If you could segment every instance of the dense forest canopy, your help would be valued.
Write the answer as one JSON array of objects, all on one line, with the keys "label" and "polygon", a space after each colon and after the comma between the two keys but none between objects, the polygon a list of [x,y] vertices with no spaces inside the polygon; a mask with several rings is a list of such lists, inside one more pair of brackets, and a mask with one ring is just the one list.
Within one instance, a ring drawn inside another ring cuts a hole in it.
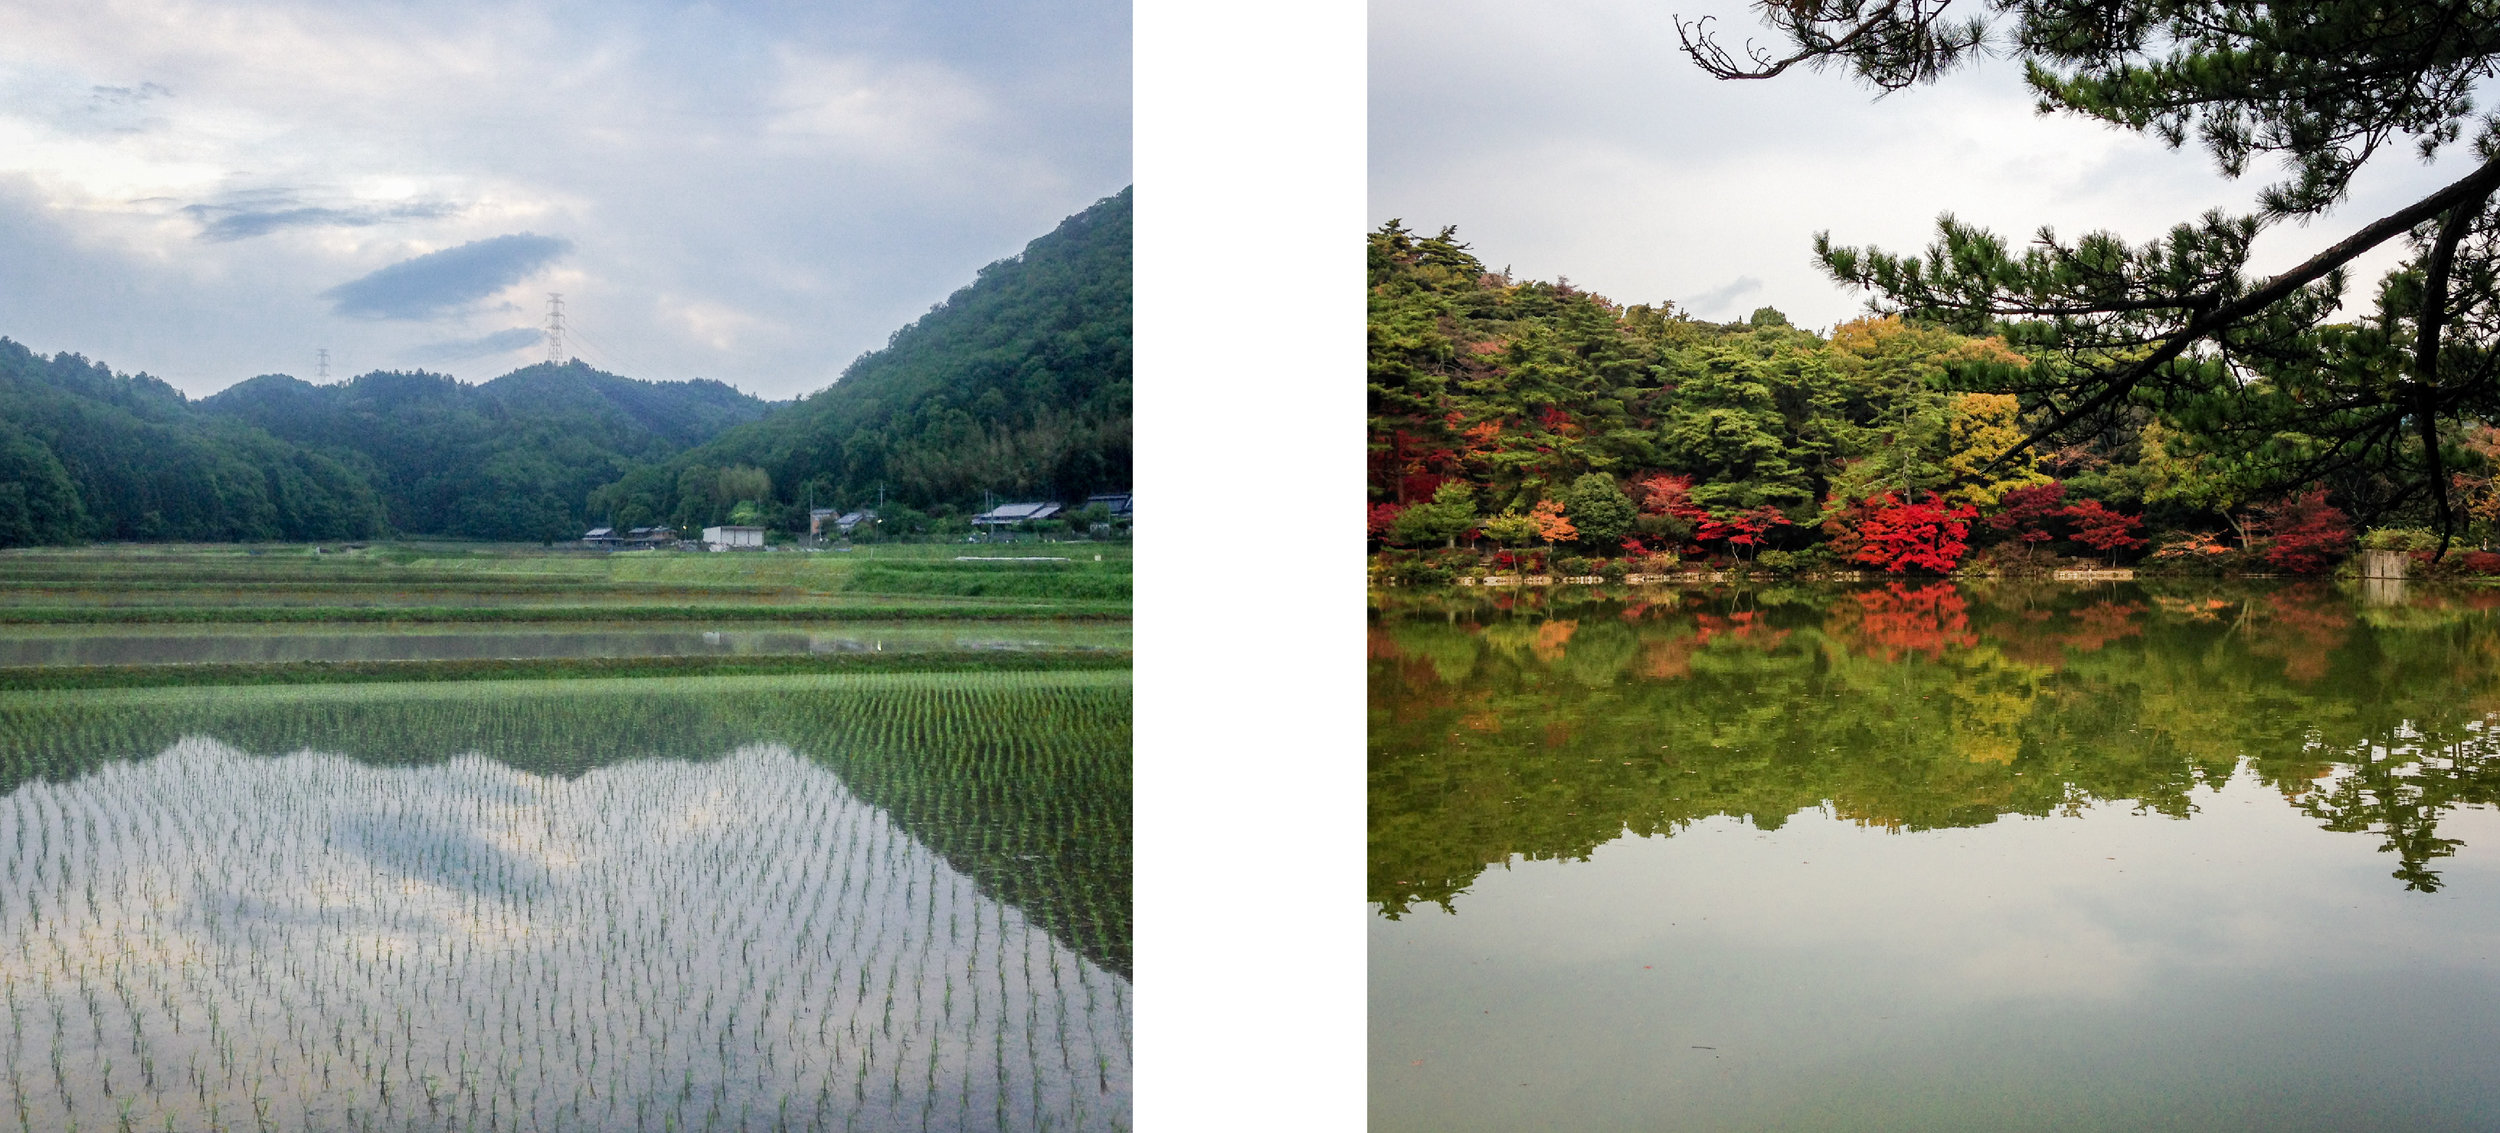
[{"label": "dense forest canopy", "polygon": [[194,402],[152,376],[119,374],[75,354],[45,358],[0,338],[0,547],[88,540],[309,540],[370,538],[392,532],[529,541],[575,540],[591,524],[700,526],[730,520],[804,531],[807,507],[890,503],[891,527],[907,532],[930,515],[969,515],[989,496],[1069,502],[1131,487],[1130,190],[1067,219],[853,363],[835,385],[797,403],[769,404],[716,381],[642,382],[572,363],[532,365],[475,386],[437,373],[379,371],[327,386],[266,374]]},{"label": "dense forest canopy", "polygon": [[279,374],[244,381],[198,403],[209,414],[238,419],[355,468],[380,492],[394,530],[499,539],[560,540],[577,538],[590,518],[585,502],[592,489],[642,464],[660,461],[731,426],[764,417],[768,404],[716,381],[644,382],[608,374],[576,362],[530,366],[474,386],[441,374],[377,371],[334,385],[315,385]]},{"label": "dense forest canopy", "polygon": [[[1090,494],[1132,487],[1131,190],[1125,190],[1069,218],[1014,257],[991,264],[972,282],[850,366],[835,384],[768,418],[732,430],[667,462],[637,469],[593,495],[593,512],[622,526],[668,521],[689,527],[726,519],[742,501],[785,526],[803,526],[806,507],[874,505],[882,495],[891,511],[975,511],[987,492],[1002,497],[1076,502]],[[723,487],[726,478],[761,473],[762,498]]]},{"label": "dense forest canopy", "polygon": [[384,530],[383,502],[357,470],[244,422],[204,414],[168,384],[146,375],[123,376],[73,354],[42,358],[14,341],[0,338],[0,546],[83,540],[306,540],[368,537]]},{"label": "dense forest canopy", "polygon": [[[1468,539],[1514,548],[1570,548],[1593,555],[1804,553],[1810,562],[1942,571],[1997,543],[2009,554],[2062,549],[2089,556],[2260,554],[2281,570],[2320,569],[2353,543],[2352,521],[2393,528],[2432,522],[2428,501],[2402,490],[2401,473],[2362,464],[2323,468],[2315,480],[2284,486],[2194,415],[2134,405],[2054,448],[2021,445],[2057,411],[2043,396],[1958,389],[1953,373],[1975,367],[2021,368],[2029,359],[2003,337],[1970,335],[1903,316],[1870,316],[1819,334],[1795,327],[1771,308],[1735,324],[1696,320],[1670,306],[1621,305],[1561,282],[1519,281],[1489,272],[1452,228],[1426,236],[1394,220],[1369,236],[1370,496],[1373,534],[1392,547],[1436,548]],[[2475,538],[2491,538],[2500,508],[2487,473],[2500,436],[2487,426],[2447,422],[2443,435]],[[2272,441],[2290,449],[2318,443],[2284,420]]]},{"label": "dense forest canopy", "polygon": [[[1768,79],[1795,67],[1836,68],[1883,92],[1934,81],[1983,55],[2019,60],[2042,113],[2072,114],[2184,145],[2192,136],[2227,177],[2278,163],[2287,177],[2261,190],[2251,213],[2210,212],[2140,246],[2105,231],[2065,240],[2044,229],[2024,247],[1944,215],[1938,241],[1921,256],[1842,246],[1819,234],[1815,250],[1834,279],[1869,289],[1884,308],[1968,333],[2002,335],[2024,360],[1953,366],[1964,387],[2019,394],[2045,412],[2029,429],[2040,440],[2090,434],[2142,409],[2192,422],[2197,439],[2245,478],[2279,491],[2333,476],[2374,478],[2387,506],[2419,502],[2446,539],[2470,514],[2458,495],[2458,425],[2493,420],[2500,398],[2500,116],[2476,112],[2473,89],[2500,74],[2500,6],[2485,2],[2392,5],[2360,0],[2265,5],[2237,0],[1983,0],[1954,12],[1954,0],[1823,0],[1756,7],[1788,49],[1774,52],[1748,39],[1739,58],[1703,22],[1679,23],[1686,51],[1707,71],[1726,79]],[[2349,197],[2352,180],[2379,154],[2406,150],[2426,161],[2468,138],[2474,166],[2461,177],[2389,214],[2352,227],[2295,268],[2261,279],[2246,272],[2254,239],[2287,220],[2311,225]],[[2353,259],[2392,240],[2404,240],[2410,257],[2379,284],[2372,310],[2359,320],[2334,323]]]}]

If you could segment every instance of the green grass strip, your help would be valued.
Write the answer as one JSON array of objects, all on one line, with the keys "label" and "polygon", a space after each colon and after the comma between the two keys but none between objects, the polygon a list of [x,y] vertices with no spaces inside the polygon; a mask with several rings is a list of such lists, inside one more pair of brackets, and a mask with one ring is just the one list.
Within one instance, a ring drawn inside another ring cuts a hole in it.
[{"label": "green grass strip", "polygon": [[761,622],[948,619],[955,620],[1034,619],[1117,620],[1132,616],[1130,603],[1069,602],[971,605],[702,605],[657,606],[555,605],[509,606],[46,606],[0,607],[0,624],[191,623],[286,623]]},{"label": "green grass strip", "polygon": [[818,655],[414,661],[302,662],[101,666],[0,666],[0,693],[119,688],[405,683],[670,677],[785,676],[867,673],[942,673],[1125,671],[1134,664],[1128,651],[944,652],[898,652]]},{"label": "green grass strip", "polygon": [[488,683],[417,681],[301,685],[143,686],[70,690],[0,690],[0,712],[72,708],[159,708],[163,707],[281,705],[415,701],[438,702],[484,701],[559,695],[568,699],[608,696],[640,700],[655,696],[936,689],[1006,690],[1025,689],[1113,689],[1129,687],[1132,673],[1126,665],[1083,669],[944,671],[872,671],[857,669],[827,672],[747,674],[658,674],[618,677],[516,678]]}]

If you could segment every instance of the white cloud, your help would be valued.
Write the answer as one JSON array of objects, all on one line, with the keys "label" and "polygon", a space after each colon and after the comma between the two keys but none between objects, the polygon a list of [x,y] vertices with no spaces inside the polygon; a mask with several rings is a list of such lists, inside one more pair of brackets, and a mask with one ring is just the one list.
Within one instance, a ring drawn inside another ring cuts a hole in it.
[{"label": "white cloud", "polygon": [[[537,311],[540,290],[564,290],[591,335],[642,378],[716,377],[776,397],[809,391],[994,260],[1128,181],[1127,6],[1107,2],[889,5],[753,10],[622,2],[347,4],[40,0],[0,11],[0,257],[35,278],[92,280],[115,301],[80,304],[44,295],[0,294],[0,335],[159,374],[198,394],[266,370],[301,370],[319,347],[357,366],[412,365],[440,346],[509,329],[512,307]],[[418,255],[526,231],[570,242],[574,250],[553,277],[440,325],[408,326],[340,318],[318,295]]]},{"label": "white cloud", "polygon": [[669,315],[691,335],[716,350],[725,352],[734,350],[742,336],[765,326],[763,321],[741,310],[718,303],[674,301],[664,299],[662,305]]},{"label": "white cloud", "polygon": [[917,156],[942,149],[991,118],[991,101],[971,80],[944,67],[921,64],[895,65],[871,60],[827,58],[786,47],[777,53],[782,80],[774,94],[768,128],[779,140],[807,145],[832,144],[853,155],[874,158]]}]

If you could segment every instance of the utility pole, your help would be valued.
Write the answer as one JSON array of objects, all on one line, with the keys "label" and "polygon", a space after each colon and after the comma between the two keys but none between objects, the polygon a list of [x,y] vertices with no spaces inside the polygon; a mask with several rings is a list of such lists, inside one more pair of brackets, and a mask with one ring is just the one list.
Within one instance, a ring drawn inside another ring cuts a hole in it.
[{"label": "utility pole", "polygon": [[320,379],[326,379],[329,375],[329,352],[326,348],[322,348],[317,351],[316,376]]},{"label": "utility pole", "polygon": [[548,320],[545,329],[548,347],[547,363],[551,365],[562,365],[565,360],[563,343],[564,327],[564,318],[561,293],[549,293]]}]

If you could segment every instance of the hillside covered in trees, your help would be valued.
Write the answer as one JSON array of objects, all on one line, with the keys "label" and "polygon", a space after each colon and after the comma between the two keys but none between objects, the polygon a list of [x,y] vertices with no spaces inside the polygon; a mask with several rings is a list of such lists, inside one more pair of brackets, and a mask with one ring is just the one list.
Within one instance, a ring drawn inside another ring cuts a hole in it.
[{"label": "hillside covered in trees", "polygon": [[0,546],[101,540],[306,540],[368,537],[384,531],[384,504],[362,474],[334,459],[283,440],[246,422],[206,414],[170,385],[145,375],[122,376],[74,354],[41,357],[14,341],[0,338]]},{"label": "hillside covered in trees", "polygon": [[[2001,338],[1963,335],[1890,317],[1858,319],[1818,335],[1765,308],[1741,323],[1703,322],[1669,306],[1621,305],[1560,282],[1517,281],[1488,271],[1450,229],[1424,236],[1394,221],[1369,235],[1369,485],[1371,532],[1393,573],[1428,579],[1479,560],[1475,547],[1576,574],[1634,571],[1693,556],[1747,561],[1777,571],[1831,568],[1940,573],[1967,566],[2036,567],[2053,557],[2300,573],[2329,569],[2360,542],[2410,551],[2435,548],[2425,501],[2363,467],[2303,480],[2272,454],[2303,451],[2304,439],[2291,429],[2251,442],[2199,431],[2195,420],[2132,407],[2089,437],[2018,449],[2047,411],[2017,395],[1956,388],[1956,375],[2009,371],[2026,361]],[[2500,498],[2490,478],[2500,434],[2484,424],[2446,425],[2469,546],[2500,535]],[[2500,569],[2500,555],[2466,554],[2465,564]]]},{"label": "hillside covered in trees", "polygon": [[769,404],[717,381],[646,382],[612,375],[575,362],[529,366],[475,386],[430,373],[372,372],[339,384],[315,385],[282,374],[256,377],[201,400],[197,407],[211,415],[243,421],[357,470],[381,495],[392,530],[497,539],[556,540],[578,538],[588,518],[585,502],[591,490],[643,463],[661,461],[726,429],[765,416]]},{"label": "hillside covered in trees", "polygon": [[1124,190],[1069,218],[1020,254],[984,267],[972,282],[850,366],[836,383],[765,419],[733,429],[662,464],[637,469],[592,496],[592,512],[623,527],[664,521],[687,527],[726,520],[742,503],[781,526],[803,526],[806,507],[874,504],[881,492],[892,510],[959,514],[978,509],[984,495],[1074,501],[1091,494],[1132,487],[1131,190]]},{"label": "hillside covered in trees", "polygon": [[769,404],[716,381],[643,382],[574,363],[533,365],[476,385],[434,373],[378,371],[328,386],[265,374],[196,401],[149,375],[121,375],[75,354],[46,358],[0,338],[0,546],[103,540],[325,540],[409,534],[529,541],[572,540],[591,524],[699,526],[736,518],[803,531],[808,507],[890,500],[888,531],[979,509],[986,495],[1068,501],[1131,486],[1130,190],[1067,219],[853,363],[836,384],[796,403]]}]

